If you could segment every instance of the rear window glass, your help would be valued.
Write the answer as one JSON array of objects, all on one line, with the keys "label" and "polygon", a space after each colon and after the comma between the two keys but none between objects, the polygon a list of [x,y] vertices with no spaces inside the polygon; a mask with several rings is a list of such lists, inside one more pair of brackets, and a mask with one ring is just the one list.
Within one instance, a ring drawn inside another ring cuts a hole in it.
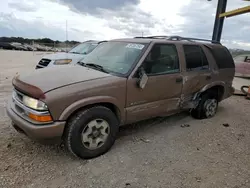
[{"label": "rear window glass", "polygon": [[205,46],[209,48],[211,52],[214,57],[219,69],[234,68],[235,68],[234,60],[233,59],[228,49],[222,46],[220,48],[219,46],[211,47]]}]

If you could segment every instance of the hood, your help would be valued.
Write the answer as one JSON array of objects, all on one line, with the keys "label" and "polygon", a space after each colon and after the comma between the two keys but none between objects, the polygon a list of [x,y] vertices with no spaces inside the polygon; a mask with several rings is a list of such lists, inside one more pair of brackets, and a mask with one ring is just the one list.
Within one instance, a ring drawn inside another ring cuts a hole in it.
[{"label": "hood", "polygon": [[81,59],[86,55],[82,54],[78,54],[68,53],[62,52],[64,53],[59,53],[49,54],[42,57],[48,59],[52,60],[67,59],[72,59],[72,63],[74,60],[77,61]]},{"label": "hood", "polygon": [[67,65],[69,66],[55,67],[54,67],[46,69],[38,69],[31,73],[27,75],[20,75],[16,78],[14,79],[13,83],[16,88],[26,93],[31,93],[28,88],[34,87],[32,88],[38,88],[44,93],[45,93],[51,90],[76,83],[92,80],[98,79],[111,76],[111,75],[92,69],[76,65]]}]

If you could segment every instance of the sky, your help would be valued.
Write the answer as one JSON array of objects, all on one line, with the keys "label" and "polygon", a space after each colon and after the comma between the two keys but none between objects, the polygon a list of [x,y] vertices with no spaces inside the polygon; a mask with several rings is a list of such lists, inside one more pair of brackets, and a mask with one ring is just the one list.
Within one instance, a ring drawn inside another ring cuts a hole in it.
[{"label": "sky", "polygon": [[[31,38],[50,38],[54,40],[75,40],[79,41],[92,40],[107,40],[115,38],[154,35],[178,35],[188,37],[206,38],[211,40],[217,3],[217,0],[208,1],[206,0],[128,0],[32,0],[6,0],[0,2],[0,36],[17,36]],[[230,48],[250,49],[250,13],[234,17],[225,19],[222,37],[222,43]],[[228,0],[227,11],[238,8],[250,5],[250,2],[238,0]]]}]

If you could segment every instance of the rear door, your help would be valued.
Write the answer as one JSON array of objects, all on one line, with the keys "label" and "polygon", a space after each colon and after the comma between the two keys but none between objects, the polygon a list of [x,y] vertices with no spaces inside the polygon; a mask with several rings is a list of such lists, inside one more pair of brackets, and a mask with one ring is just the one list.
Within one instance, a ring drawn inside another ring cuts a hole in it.
[{"label": "rear door", "polygon": [[153,45],[150,51],[140,67],[143,67],[148,77],[147,83],[144,89],[142,89],[137,86],[138,78],[136,74],[128,79],[127,86],[127,102],[126,100],[127,120],[129,122],[138,121],[140,120],[158,116],[167,115],[165,114],[173,113],[179,109],[179,103],[181,94],[182,86],[182,77],[180,73],[179,59],[176,47],[174,44],[169,44],[159,43]]},{"label": "rear door", "polygon": [[184,97],[184,101],[188,101],[193,95],[206,85],[212,81],[213,77],[207,58],[201,46],[197,45],[183,45],[183,49],[185,60],[185,71],[183,72],[184,78],[183,93]]}]

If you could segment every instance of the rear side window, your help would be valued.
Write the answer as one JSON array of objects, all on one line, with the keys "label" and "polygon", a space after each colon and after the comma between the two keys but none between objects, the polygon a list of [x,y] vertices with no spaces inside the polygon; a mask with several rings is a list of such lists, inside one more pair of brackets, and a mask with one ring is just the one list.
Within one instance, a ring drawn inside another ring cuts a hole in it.
[{"label": "rear side window", "polygon": [[234,68],[235,68],[234,60],[233,60],[232,56],[229,51],[228,49],[223,46],[216,46],[212,47],[210,46],[206,46],[211,52],[214,57],[216,62],[219,69]]},{"label": "rear side window", "polygon": [[200,70],[208,69],[209,68],[208,63],[208,61],[205,54],[200,46],[194,45],[185,45],[183,46],[186,60],[186,67],[187,71]]}]

